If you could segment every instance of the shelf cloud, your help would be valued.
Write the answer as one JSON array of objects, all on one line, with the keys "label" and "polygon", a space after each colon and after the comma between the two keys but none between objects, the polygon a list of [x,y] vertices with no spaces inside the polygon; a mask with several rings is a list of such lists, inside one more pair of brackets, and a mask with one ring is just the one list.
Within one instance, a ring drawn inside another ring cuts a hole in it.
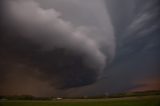
[{"label": "shelf cloud", "polygon": [[[83,22],[80,24],[75,22],[74,18],[74,14],[68,13],[70,14],[65,13],[62,11],[53,7],[46,8],[41,5],[39,1],[29,0],[9,0],[4,2],[2,20],[1,24],[3,28],[1,31],[1,42],[0,46],[2,51],[0,55],[2,59],[0,61],[1,75],[4,76],[1,80],[2,84],[2,92],[5,88],[16,87],[20,92],[23,87],[18,86],[23,86],[22,82],[24,81],[26,83],[30,82],[30,78],[34,80],[30,83],[36,81],[38,85],[39,81],[45,85],[47,84],[45,82],[49,83],[47,87],[55,89],[66,89],[71,88],[78,87],[95,83],[100,76],[107,64],[111,62],[114,57],[115,51],[115,40],[112,25],[106,11],[98,14],[107,17],[102,20],[101,16],[95,18],[91,17],[94,21],[92,22],[86,23],[82,20],[78,20]],[[86,5],[81,4],[81,0],[77,0],[81,5],[78,4],[71,0],[68,0],[68,3],[72,3],[78,5],[77,12],[80,11],[79,15],[84,15],[90,12],[97,13],[93,10],[100,11],[105,11],[105,5],[102,9],[96,10],[97,9],[92,10],[95,4],[103,5],[102,1],[98,2],[94,0],[93,3]],[[89,10],[85,12],[78,10],[83,8],[83,5],[86,9],[88,5],[91,6]],[[11,92],[8,88],[5,92]],[[10,79],[13,81],[8,81],[5,79]],[[68,19],[64,16],[73,18]],[[56,3],[58,4],[58,1],[53,2]],[[14,79],[16,76],[18,80]],[[96,25],[97,21],[99,25]],[[10,84],[14,82],[16,84]],[[22,79],[25,77],[27,79]]]}]

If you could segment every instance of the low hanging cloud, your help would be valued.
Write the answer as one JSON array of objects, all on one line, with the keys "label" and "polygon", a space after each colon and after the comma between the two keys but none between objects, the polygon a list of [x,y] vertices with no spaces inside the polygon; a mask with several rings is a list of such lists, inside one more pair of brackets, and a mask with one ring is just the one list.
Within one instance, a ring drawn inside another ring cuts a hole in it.
[{"label": "low hanging cloud", "polygon": [[49,50],[51,50],[56,47],[60,48],[64,48],[71,49],[74,51],[79,52],[86,55],[89,59],[93,59],[92,61],[92,65],[95,66],[96,64],[101,67],[98,68],[104,67],[105,63],[105,58],[104,54],[100,51],[100,47],[94,39],[88,38],[89,34],[93,34],[95,33],[91,33],[91,29],[84,26],[75,27],[72,23],[66,21],[61,18],[61,13],[57,12],[56,10],[52,9],[45,10],[39,7],[37,3],[32,1],[22,1],[20,2],[11,2],[9,3],[9,7],[7,11],[9,11],[9,15],[6,17],[10,17],[13,19],[10,19],[12,24],[14,28],[18,28],[18,30],[21,30],[23,34],[19,35],[24,37],[25,38],[30,39],[39,44],[42,46],[42,49]]},{"label": "low hanging cloud", "polygon": [[[26,75],[26,77],[31,75],[27,74],[18,74],[21,69],[21,73],[31,73],[33,80],[38,82],[40,81],[49,83],[51,87],[61,89],[65,89],[69,88],[82,86],[94,83],[100,75],[106,65],[113,59],[115,46],[113,32],[109,33],[110,35],[105,36],[101,32],[96,26],[84,25],[76,25],[70,21],[63,20],[63,14],[55,9],[53,8],[48,9],[44,9],[36,2],[32,0],[10,0],[5,2],[3,11],[4,15],[3,29],[1,31],[1,43],[0,45],[1,49],[0,58],[4,57],[0,61],[1,74],[5,77],[0,79],[1,82],[3,82],[2,86],[16,86],[17,90],[20,85],[10,85],[10,81],[6,81],[6,79],[14,79],[13,77],[9,77],[12,73],[16,73],[17,77]],[[107,38],[114,40],[104,43],[104,39],[108,40]],[[8,68],[6,67],[18,66],[13,68]],[[30,78],[26,81],[30,82]],[[47,83],[42,83],[45,85]],[[23,79],[21,80],[23,83]]]}]

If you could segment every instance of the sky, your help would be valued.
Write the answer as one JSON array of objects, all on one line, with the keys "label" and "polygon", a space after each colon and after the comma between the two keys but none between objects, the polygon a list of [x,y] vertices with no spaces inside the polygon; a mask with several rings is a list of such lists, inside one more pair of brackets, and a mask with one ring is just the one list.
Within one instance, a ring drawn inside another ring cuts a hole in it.
[{"label": "sky", "polygon": [[160,21],[159,19],[160,15],[159,0],[120,0],[122,1],[114,0],[6,0],[1,0],[0,13],[0,91],[0,95],[19,95],[48,96],[91,96],[135,91],[152,90],[160,90],[159,82],[160,82],[159,76],[160,74],[159,70],[160,56],[159,57],[160,49],[159,37],[160,31]]}]

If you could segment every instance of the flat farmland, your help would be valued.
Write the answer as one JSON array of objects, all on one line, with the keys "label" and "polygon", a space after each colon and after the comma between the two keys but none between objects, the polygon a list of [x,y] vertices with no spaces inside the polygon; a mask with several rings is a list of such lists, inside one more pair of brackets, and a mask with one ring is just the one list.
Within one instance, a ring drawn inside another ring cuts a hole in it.
[{"label": "flat farmland", "polygon": [[145,97],[135,97],[115,98],[111,99],[113,98],[105,99],[66,99],[58,101],[2,101],[0,102],[0,106],[160,106],[160,96],[147,96]]}]

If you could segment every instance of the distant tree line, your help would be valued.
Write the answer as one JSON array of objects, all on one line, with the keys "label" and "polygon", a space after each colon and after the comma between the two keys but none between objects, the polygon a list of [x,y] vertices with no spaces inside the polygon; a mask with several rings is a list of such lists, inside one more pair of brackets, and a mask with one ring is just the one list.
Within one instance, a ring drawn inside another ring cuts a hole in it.
[{"label": "distant tree line", "polygon": [[[88,96],[72,97],[61,97],[61,99],[96,99],[109,98],[113,98],[128,97],[134,97],[139,96],[137,97],[143,96],[158,95],[160,95],[160,91],[146,91],[144,92],[137,92],[121,93],[116,94],[104,95],[92,96]],[[16,95],[14,96],[0,96],[0,100],[59,100],[56,98],[60,98],[58,97],[37,97],[29,95]]]},{"label": "distant tree line", "polygon": [[29,95],[16,95],[12,96],[0,96],[0,100],[49,100],[52,98],[50,97],[37,97]]},{"label": "distant tree line", "polygon": [[142,92],[144,91],[138,91],[140,92],[135,92],[121,93],[108,95],[109,98],[115,98],[124,97],[128,97],[141,96],[145,96],[156,95],[160,95],[160,91],[146,91]]}]

